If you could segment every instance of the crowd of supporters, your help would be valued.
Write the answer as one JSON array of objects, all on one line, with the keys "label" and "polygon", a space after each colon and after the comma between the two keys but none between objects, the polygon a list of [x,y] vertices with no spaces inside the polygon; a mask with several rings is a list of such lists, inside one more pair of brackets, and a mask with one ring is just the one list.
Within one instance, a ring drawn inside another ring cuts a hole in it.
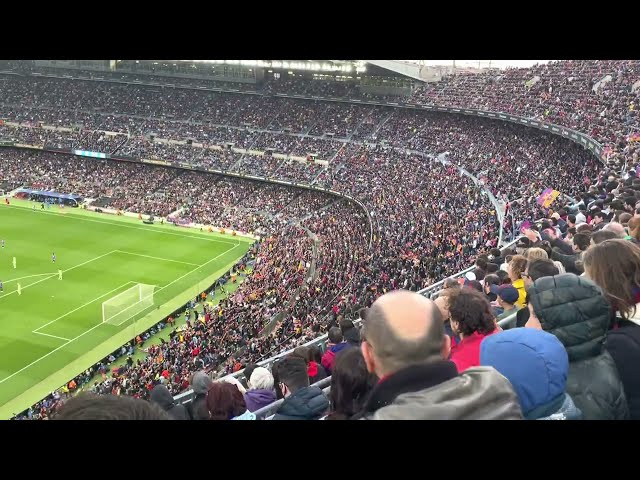
[{"label": "crowd of supporters", "polygon": [[[313,353],[303,354],[303,364],[291,357],[275,370],[275,396],[287,395],[280,418],[293,418],[291,397],[298,395],[314,405],[314,419],[329,413],[379,418],[447,418],[451,405],[423,392],[401,402],[370,378],[398,374],[397,381],[441,371],[447,379],[440,391],[458,387],[462,403],[467,394],[460,384],[478,384],[486,403],[469,406],[467,418],[627,418],[637,414],[637,386],[621,359],[638,354],[626,341],[638,334],[631,319],[639,286],[637,270],[622,267],[628,285],[610,285],[614,263],[599,244],[625,252],[627,264],[634,265],[639,228],[635,223],[640,180],[636,180],[637,142],[638,62],[596,62],[576,61],[475,76],[459,75],[414,90],[414,102],[505,111],[565,125],[589,134],[606,145],[606,157],[627,170],[602,170],[594,157],[567,140],[520,126],[474,117],[254,96],[160,91],[143,87],[101,86],[104,99],[82,87],[83,82],[37,80],[36,95],[18,81],[3,80],[10,93],[0,111],[8,120],[38,122],[59,107],[68,120],[76,98],[65,106],[54,96],[79,95],[88,106],[120,114],[171,118],[172,130],[193,133],[195,142],[218,125],[234,126],[213,142],[289,150],[300,157],[312,153],[331,162],[326,168],[278,159],[231,152],[219,155],[224,163],[243,173],[309,182],[357,197],[369,212],[373,234],[369,240],[366,217],[360,208],[344,201],[331,205],[317,196],[306,209],[298,194],[284,187],[252,187],[235,198],[236,185],[219,195],[217,182],[199,174],[153,173],[143,186],[128,185],[118,198],[136,197],[119,206],[130,210],[155,208],[145,198],[158,189],[175,200],[189,220],[251,231],[277,232],[283,246],[265,245],[302,255],[318,237],[315,271],[306,279],[311,257],[291,260],[287,287],[276,292],[286,315],[271,335],[256,336],[263,322],[245,322],[246,314],[258,309],[263,320],[273,312],[263,300],[260,307],[229,305],[230,322],[216,323],[159,353],[179,351],[184,358],[202,338],[225,338],[225,347],[207,345],[224,372],[309,339],[363,307],[372,307],[362,357],[349,358],[351,372],[359,366],[366,392],[355,399],[333,389],[344,379],[332,377],[331,402],[299,378],[300,368],[316,379],[320,371]],[[218,162],[217,151],[130,138],[121,149],[128,155],[209,166]],[[551,398],[538,399],[534,373],[509,369],[510,364],[527,364],[516,349],[506,351],[498,339],[504,334],[509,345],[525,345],[550,357],[562,386]],[[525,235],[513,255],[497,252],[498,213],[486,194],[455,167],[472,172],[505,206]],[[387,294],[395,289],[417,290],[467,267],[475,259],[477,268],[464,287],[452,287],[437,307],[408,293]],[[581,337],[568,339],[557,306],[567,302],[561,293],[550,298],[549,285],[568,287],[591,306],[570,321],[587,325]],[[187,377],[202,366],[197,364],[168,372],[171,381],[152,380],[145,392],[164,386],[172,395],[189,385]],[[529,317],[523,326],[538,328],[500,332],[494,319],[513,310]],[[421,330],[421,350],[414,352],[398,334],[406,324]],[[536,199],[548,186],[562,192],[552,213],[537,204]],[[68,179],[56,180],[57,163],[26,178],[33,183],[41,174],[60,189]],[[217,418],[217,387],[211,387],[205,401],[211,418]],[[452,347],[444,349],[437,339],[444,319]],[[376,351],[386,340],[397,359],[376,357]],[[86,173],[109,176],[99,162],[93,160]],[[150,120],[158,138],[185,139],[163,134],[163,125]],[[399,302],[409,304],[416,315],[399,316]],[[241,288],[256,288],[252,281],[269,281],[253,273]],[[595,402],[579,393],[592,388],[603,401]],[[26,115],[11,101],[23,92]],[[593,262],[605,270],[581,277]],[[383,143],[374,146],[347,140],[354,137]],[[212,122],[189,131],[190,120]],[[418,371],[413,357],[433,366]],[[602,344],[585,355],[581,344]],[[581,373],[591,368],[604,373],[589,378]],[[39,139],[33,128],[12,130],[27,131],[28,138]],[[246,415],[239,405],[227,418]],[[343,412],[336,405],[344,400],[353,404]],[[535,264],[546,259],[557,271]],[[255,132],[253,128],[274,128],[285,131]],[[596,261],[598,250],[610,265]],[[145,371],[145,379],[154,378],[159,372]],[[451,163],[434,160],[442,152]],[[288,112],[297,124],[285,124]],[[488,404],[496,413],[482,414]],[[546,218],[537,228],[532,220]],[[333,141],[331,133],[348,143]],[[495,368],[473,370],[485,364]],[[302,112],[320,110],[316,116]],[[287,220],[303,222],[286,226]]]}]

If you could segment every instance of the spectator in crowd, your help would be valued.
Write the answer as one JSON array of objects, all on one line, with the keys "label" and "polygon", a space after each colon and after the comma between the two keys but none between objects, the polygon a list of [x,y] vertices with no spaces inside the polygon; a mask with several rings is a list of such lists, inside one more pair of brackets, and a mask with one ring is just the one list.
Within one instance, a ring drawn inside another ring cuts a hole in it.
[{"label": "spectator in crowd", "polygon": [[349,342],[345,342],[341,329],[338,327],[331,327],[328,332],[328,337],[327,348],[322,358],[322,366],[326,369],[327,374],[331,374],[336,355],[346,348],[350,346]]},{"label": "spectator in crowd", "polygon": [[535,260],[542,259],[548,259],[549,257],[546,251],[542,248],[537,247],[533,247],[526,250],[524,255],[528,262],[531,262]]},{"label": "spectator in crowd", "polygon": [[380,420],[395,419],[522,419],[522,413],[515,393],[507,380],[491,368],[478,367],[459,374],[455,364],[447,360],[450,348],[450,340],[444,333],[443,322],[438,309],[433,302],[416,293],[401,290],[390,292],[380,297],[371,307],[362,333],[362,351],[368,371],[374,373],[380,380],[371,393],[359,418]]},{"label": "spectator in crowd", "polygon": [[510,381],[518,396],[524,417],[529,420],[579,420],[583,415],[566,392],[569,363],[567,352],[561,342],[552,334],[532,328],[516,328],[499,333],[488,338],[481,343],[480,365],[493,367]]},{"label": "spectator in crowd", "polygon": [[194,393],[194,398],[186,407],[188,413],[191,420],[207,420],[209,416],[206,404],[206,396],[209,388],[213,382],[207,373],[203,371],[197,371],[192,376],[190,383],[192,389]]},{"label": "spectator in crowd", "polygon": [[629,412],[621,380],[612,357],[605,349],[604,345],[611,320],[611,309],[600,289],[590,280],[569,273],[550,277],[544,277],[537,280],[527,290],[529,301],[530,318],[525,327],[542,329],[556,335],[567,351],[570,364],[567,385],[567,392],[582,412],[585,420],[606,419],[628,419]]},{"label": "spectator in crowd", "polygon": [[443,289],[438,296],[434,301],[435,306],[439,309],[440,315],[443,320],[444,324],[445,334],[451,338],[453,342],[459,342],[459,338],[455,335],[451,327],[450,318],[449,308],[448,303],[448,294],[452,291],[449,289]]},{"label": "spectator in crowd", "polygon": [[640,248],[625,240],[614,239],[605,241],[589,249],[585,254],[584,260],[586,275],[602,289],[612,308],[612,329],[608,331],[605,347],[614,360],[623,385],[630,412],[630,419],[640,420],[640,377],[637,370],[640,360]]},{"label": "spectator in crowd", "polygon": [[166,411],[169,416],[172,420],[189,420],[190,418],[186,408],[182,405],[176,404],[171,394],[165,385],[160,384],[155,386],[151,392],[150,399],[151,402],[156,404]]},{"label": "spectator in crowd", "polygon": [[347,420],[361,412],[377,380],[374,374],[370,373],[367,369],[362,352],[360,348],[351,348],[343,351],[337,356],[331,380],[331,387],[329,396],[331,404],[331,412],[325,419],[330,420]]},{"label": "spectator in crowd", "polygon": [[573,244],[572,248],[574,253],[569,254],[563,253],[558,246],[554,246],[551,258],[560,262],[568,273],[573,273],[580,276],[584,271],[582,264],[582,254],[586,251],[590,244],[591,236],[583,233],[577,233],[572,240]]},{"label": "spectator in crowd", "polygon": [[245,367],[243,371],[242,382],[244,386],[247,391],[250,387],[249,386],[249,379],[250,379],[253,372],[258,366],[256,363],[248,363]]},{"label": "spectator in crowd", "polygon": [[247,408],[250,412],[254,412],[276,401],[276,395],[274,389],[274,380],[273,376],[269,370],[263,367],[256,367],[252,373],[249,382],[249,388],[244,396]]},{"label": "spectator in crowd", "polygon": [[[469,368],[479,365],[480,344],[487,336],[497,333],[498,329],[495,318],[491,311],[490,305],[485,296],[481,293],[469,288],[463,288],[451,293],[448,297],[448,302],[452,331],[461,337],[461,341],[451,346],[450,360],[456,365],[458,372],[462,373]],[[515,301],[510,295],[508,300]],[[512,286],[504,286],[514,290]]]},{"label": "spectator in crowd", "polygon": [[520,309],[515,305],[519,297],[519,291],[511,285],[503,285],[501,286],[494,286],[493,291],[497,297],[497,303],[498,307],[493,307],[493,312],[496,316],[497,320],[501,320],[517,312]]},{"label": "spectator in crowd", "polygon": [[277,369],[279,380],[279,384],[284,400],[272,420],[316,420],[321,418],[327,411],[329,407],[329,401],[320,388],[316,386],[310,386],[306,363],[303,359],[295,355],[289,355],[279,362]]},{"label": "spectator in crowd", "polygon": [[[614,233],[617,237],[618,238],[623,238],[626,236],[626,232],[624,227],[621,223],[615,222],[610,222],[605,225],[600,231],[608,231]],[[594,232],[594,234],[596,233],[598,232]]]},{"label": "spectator in crowd", "polygon": [[295,348],[292,354],[300,357],[306,362],[310,386],[321,380],[327,377],[327,373],[322,365],[315,362],[313,358],[313,353],[309,347],[305,346],[302,346]]},{"label": "spectator in crowd", "polygon": [[514,255],[508,264],[507,271],[513,287],[517,289],[519,296],[518,301],[517,299],[516,304],[521,309],[525,304],[525,298],[526,294],[524,286],[524,281],[521,274],[526,270],[527,260],[523,255]]},{"label": "spectator in crowd", "polygon": [[206,404],[210,416],[210,420],[255,420],[257,416],[248,410],[243,396],[240,390],[233,383],[218,381],[212,383],[207,393]]},{"label": "spectator in crowd", "polygon": [[360,333],[358,328],[354,324],[352,320],[344,319],[339,322],[339,327],[343,335],[344,340],[352,346],[360,347]]},{"label": "spectator in crowd", "polygon": [[501,282],[499,276],[495,274],[490,274],[485,277],[483,288],[483,290],[489,302],[493,302],[497,301],[497,294],[492,291],[492,286],[500,286]]},{"label": "spectator in crowd", "polygon": [[593,233],[591,236],[591,246],[599,244],[607,240],[611,239],[622,238],[618,234],[612,231],[603,229]]},{"label": "spectator in crowd", "polygon": [[[527,264],[527,268],[522,276],[525,284],[525,289],[528,289],[538,278],[553,276],[557,275],[561,273],[555,263],[550,260],[534,260]],[[521,308],[516,315],[516,327],[524,327],[529,319],[529,308]]]},{"label": "spectator in crowd", "polygon": [[104,395],[97,395],[90,393],[82,393],[65,401],[58,414],[52,417],[56,420],[170,420],[169,415],[161,408],[157,404],[126,396]]},{"label": "spectator in crowd", "polygon": [[636,245],[640,245],[640,216],[634,216],[629,220],[628,224],[629,236],[629,240]]}]

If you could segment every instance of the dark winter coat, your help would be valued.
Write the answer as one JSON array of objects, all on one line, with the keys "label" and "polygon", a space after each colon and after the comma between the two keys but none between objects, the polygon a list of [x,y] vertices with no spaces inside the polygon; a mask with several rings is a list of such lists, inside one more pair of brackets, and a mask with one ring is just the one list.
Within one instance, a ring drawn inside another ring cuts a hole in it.
[{"label": "dark winter coat", "polygon": [[522,419],[522,411],[516,394],[508,380],[491,367],[473,367],[459,375],[455,364],[449,361],[439,360],[428,363],[410,366],[380,380],[371,393],[363,411],[352,419],[395,420],[481,419],[499,420]]},{"label": "dark winter coat", "polygon": [[329,401],[320,388],[313,386],[309,386],[301,389],[292,394],[284,400],[274,417],[273,420],[317,420],[327,413],[329,406]]},{"label": "dark winter coat", "polygon": [[309,379],[310,386],[317,382],[326,378],[327,374],[323,366],[317,362],[311,361],[307,366],[307,370]]},{"label": "dark winter coat", "polygon": [[169,415],[172,420],[189,420],[189,416],[186,409],[183,405],[179,405],[175,404],[173,397],[165,385],[156,385],[153,389],[150,395],[150,401],[160,406]]},{"label": "dark winter coat", "polygon": [[568,255],[563,253],[556,247],[554,247],[551,256],[551,260],[558,261],[562,264],[565,269],[566,273],[572,273],[577,275],[581,275],[584,271],[581,262],[579,264],[575,263],[580,261],[582,257],[582,253],[577,253]]},{"label": "dark winter coat", "polygon": [[204,394],[196,394],[192,402],[188,403],[186,406],[187,412],[191,420],[209,420],[209,413],[206,404],[206,393]]},{"label": "dark winter coat", "polygon": [[[634,420],[640,420],[640,376],[637,371],[640,365],[640,318],[632,318],[631,321],[620,320],[615,328],[607,333],[606,345],[607,351],[610,353],[614,360],[621,378],[630,412],[630,418]],[[640,316],[640,305],[636,306],[636,316]]]},{"label": "dark winter coat", "polygon": [[629,413],[622,383],[613,359],[604,347],[605,340],[610,322],[610,306],[599,288],[590,280],[568,273],[538,279],[527,291],[529,301],[544,330],[554,334],[566,348],[570,361],[567,385],[567,392],[573,399],[576,405],[583,413],[584,419],[628,419]]}]

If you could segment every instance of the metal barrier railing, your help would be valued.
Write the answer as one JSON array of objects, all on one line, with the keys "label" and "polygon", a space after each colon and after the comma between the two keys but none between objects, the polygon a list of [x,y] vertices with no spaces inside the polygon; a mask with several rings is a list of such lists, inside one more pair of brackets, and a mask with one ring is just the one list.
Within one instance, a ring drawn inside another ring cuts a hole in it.
[{"label": "metal barrier railing", "polygon": [[[280,399],[254,412],[258,419],[268,419],[275,414],[282,404],[284,399]],[[516,323],[517,312],[497,322],[504,331],[515,327]],[[176,403],[187,404],[193,400],[194,394],[191,390],[175,397]],[[312,384],[322,389],[325,394],[330,393],[331,381],[331,376]],[[258,364],[262,366],[269,367],[278,359],[292,352],[294,350],[289,350]],[[305,343],[304,346],[318,345],[324,347],[328,336],[326,334],[310,342]],[[237,378],[240,371],[233,375]]]},{"label": "metal barrier railing", "polygon": [[[279,359],[291,354],[296,347],[275,355],[259,362],[256,365],[270,369],[273,363],[274,363]],[[323,334],[323,335],[301,345],[306,347],[319,346],[324,351],[328,338],[328,334]],[[192,401],[195,395],[192,390],[188,390],[174,397],[174,401],[179,404],[186,404]],[[244,369],[229,375],[239,380],[244,378]],[[354,325],[359,326],[362,322],[359,320],[355,320]]]},{"label": "metal barrier railing", "polygon": [[[475,269],[475,267],[470,267],[462,271],[419,291],[418,293],[428,298],[432,298],[442,290],[446,280],[451,278],[456,279]],[[276,361],[281,358],[292,353],[294,349],[293,348],[256,363],[258,365],[270,369],[271,365]],[[175,402],[179,404],[186,404],[192,401],[195,395],[192,390],[188,390],[174,397]],[[304,346],[319,346],[323,351],[329,335],[325,334],[302,345]],[[509,325],[508,321],[512,321],[515,326],[515,314],[498,322],[504,329],[504,325]],[[244,369],[229,375],[239,379],[243,378],[244,373]],[[501,247],[502,251],[513,246],[520,237]],[[353,323],[359,325],[361,321],[357,321]],[[514,328],[510,326],[505,328]]]},{"label": "metal barrier railing", "polygon": [[[259,420],[268,419],[275,414],[280,407],[284,401],[284,399],[280,399],[262,408],[255,411],[254,413]],[[331,377],[328,377],[317,382],[312,385],[318,387],[323,390],[323,393],[327,394],[330,390],[331,381]]]}]

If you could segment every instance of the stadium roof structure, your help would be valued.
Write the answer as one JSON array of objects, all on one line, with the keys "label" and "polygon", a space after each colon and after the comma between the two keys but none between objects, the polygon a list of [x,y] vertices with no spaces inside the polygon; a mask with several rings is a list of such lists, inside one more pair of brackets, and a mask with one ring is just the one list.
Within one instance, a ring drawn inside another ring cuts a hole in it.
[{"label": "stadium roof structure", "polygon": [[477,72],[492,68],[501,69],[508,68],[529,67],[535,65],[549,62],[549,60],[368,60],[365,62],[379,67],[417,80],[426,81],[437,81],[445,74],[457,72]]}]

